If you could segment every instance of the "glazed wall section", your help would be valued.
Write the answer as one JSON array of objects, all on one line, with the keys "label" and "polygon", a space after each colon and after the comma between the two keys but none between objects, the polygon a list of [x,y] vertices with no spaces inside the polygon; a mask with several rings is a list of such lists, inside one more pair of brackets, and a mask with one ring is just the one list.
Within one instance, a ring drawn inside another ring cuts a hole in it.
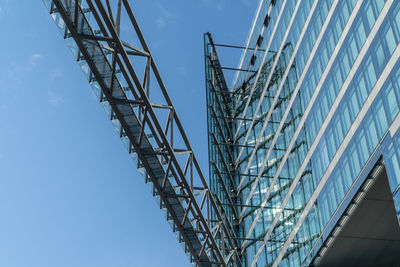
[{"label": "glazed wall section", "polygon": [[310,251],[316,251],[316,244],[323,242],[321,234],[328,225],[331,218],[378,146],[381,147],[397,209],[400,215],[400,194],[398,190],[400,179],[399,133],[391,132],[391,138],[383,140],[395,123],[400,107],[400,69],[398,61],[400,53],[400,3],[396,1],[372,0],[360,1],[352,0],[334,1],[299,1],[290,0],[273,3],[263,0],[249,44],[250,49],[246,50],[241,68],[250,70],[238,73],[233,100],[235,141],[237,146],[236,172],[238,176],[238,192],[244,204],[239,215],[245,240],[242,245],[248,266],[267,266],[271,265],[296,266],[310,263],[312,259]]}]

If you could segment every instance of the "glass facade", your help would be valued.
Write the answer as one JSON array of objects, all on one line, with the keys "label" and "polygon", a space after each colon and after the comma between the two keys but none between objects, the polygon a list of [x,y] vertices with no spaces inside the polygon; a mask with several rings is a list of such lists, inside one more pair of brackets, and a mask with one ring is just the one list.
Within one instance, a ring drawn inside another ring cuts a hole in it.
[{"label": "glass facade", "polygon": [[210,170],[211,188],[225,206],[226,213],[230,214],[240,243],[244,266],[309,266],[326,241],[335,224],[349,206],[347,199],[360,188],[363,180],[378,160],[383,157],[398,216],[400,216],[400,119],[398,115],[400,108],[400,2],[386,0],[325,0],[283,0],[279,1],[261,0],[259,9],[233,83],[233,89],[229,91],[225,81],[217,76],[223,74],[207,34],[205,39]]}]

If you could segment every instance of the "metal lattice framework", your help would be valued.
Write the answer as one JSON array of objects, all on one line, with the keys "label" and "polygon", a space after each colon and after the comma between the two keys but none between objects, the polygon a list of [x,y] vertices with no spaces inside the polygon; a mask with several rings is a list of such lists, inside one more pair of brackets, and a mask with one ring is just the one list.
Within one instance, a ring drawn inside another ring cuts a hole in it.
[{"label": "metal lattice framework", "polygon": [[[159,200],[160,208],[165,211],[167,219],[177,234],[179,242],[185,242],[185,252],[189,253],[191,262],[198,266],[242,266],[239,247],[234,231],[221,201],[217,195],[211,193],[185,133],[137,22],[128,0],[44,0],[45,4],[81,68],[84,72],[124,143],[133,157],[137,160],[137,166],[144,176],[146,183],[151,184],[153,195]],[[126,40],[121,32],[121,25],[130,25]]]}]

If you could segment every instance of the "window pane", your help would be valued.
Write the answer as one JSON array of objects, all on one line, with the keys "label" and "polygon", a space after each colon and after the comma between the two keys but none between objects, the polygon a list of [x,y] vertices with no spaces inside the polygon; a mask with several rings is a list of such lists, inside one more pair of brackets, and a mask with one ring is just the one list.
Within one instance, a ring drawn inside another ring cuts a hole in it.
[{"label": "window pane", "polygon": [[396,47],[396,42],[392,28],[391,28],[389,23],[388,23],[384,33],[384,36],[386,44],[389,54],[390,55],[391,55]]},{"label": "window pane", "polygon": [[[372,106],[372,108],[374,111],[374,117],[377,126],[378,134],[378,138],[380,139],[386,131],[388,127],[387,119],[386,116],[382,100],[380,96],[377,96],[377,98]],[[374,107],[375,105],[375,109]]]},{"label": "window pane", "polygon": [[392,83],[389,81],[383,90],[383,99],[385,104],[385,108],[387,112],[388,120],[390,122],[392,122],[399,110],[399,108],[393,88]]}]

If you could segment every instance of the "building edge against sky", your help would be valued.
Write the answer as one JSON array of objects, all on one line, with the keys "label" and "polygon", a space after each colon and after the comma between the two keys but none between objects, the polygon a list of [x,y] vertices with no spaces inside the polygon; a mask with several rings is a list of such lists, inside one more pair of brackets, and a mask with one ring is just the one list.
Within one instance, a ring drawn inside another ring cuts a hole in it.
[{"label": "building edge against sky", "polygon": [[[210,34],[205,34],[205,51],[209,141],[210,187],[220,199],[240,245],[243,266],[342,266],[359,264],[393,266],[400,263],[395,255],[400,251],[398,231],[400,211],[400,115],[400,3],[396,1],[373,0],[281,1],[261,0],[232,88],[228,89],[214,43]],[[352,225],[358,225],[360,229],[352,230]]]}]

